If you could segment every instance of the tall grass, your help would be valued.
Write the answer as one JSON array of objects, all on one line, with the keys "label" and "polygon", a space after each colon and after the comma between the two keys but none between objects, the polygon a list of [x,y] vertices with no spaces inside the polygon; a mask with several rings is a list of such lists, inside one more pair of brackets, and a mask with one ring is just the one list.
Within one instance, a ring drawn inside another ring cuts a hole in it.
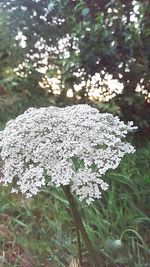
[{"label": "tall grass", "polygon": [[[149,248],[150,242],[150,209],[149,205],[150,201],[150,142],[147,146],[138,149],[134,155],[125,157],[117,170],[108,172],[105,179],[110,185],[108,192],[104,193],[102,199],[89,206],[84,203],[77,203],[90,238],[97,248],[103,252],[105,259],[102,264],[102,267],[124,267],[147,267],[150,262],[150,252]],[[32,199],[25,199],[20,195],[11,195],[9,188],[0,186],[0,266],[5,267],[13,267],[17,266],[21,267],[42,266],[65,267],[69,265],[69,261],[74,257],[77,257],[76,237],[68,203],[61,189],[46,188],[37,196]],[[82,241],[82,252],[88,263],[88,256]]]}]

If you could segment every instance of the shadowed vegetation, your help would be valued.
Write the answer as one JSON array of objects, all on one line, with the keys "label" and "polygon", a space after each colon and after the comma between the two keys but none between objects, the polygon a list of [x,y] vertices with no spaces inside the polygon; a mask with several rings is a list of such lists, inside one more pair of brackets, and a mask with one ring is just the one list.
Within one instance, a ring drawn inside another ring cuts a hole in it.
[{"label": "shadowed vegetation", "polygon": [[[117,170],[106,173],[105,179],[110,185],[110,189],[104,193],[102,199],[89,206],[76,200],[82,218],[90,238],[97,249],[101,251],[101,267],[150,267],[150,143],[149,139],[150,133],[150,7],[149,1],[123,0],[116,1],[102,0],[89,1],[85,0],[76,1],[70,0],[59,1],[47,0],[42,1],[26,0],[0,0],[0,129],[4,128],[7,121],[24,112],[27,108],[32,106],[37,107],[54,105],[59,107],[81,103],[87,103],[97,108],[102,112],[108,112],[121,117],[124,121],[133,120],[134,124],[138,126],[138,131],[130,138],[136,149],[135,155],[125,156]],[[67,199],[61,189],[51,188],[46,188],[34,198],[26,199],[20,195],[10,194],[10,188],[0,186],[0,267],[79,267],[76,231]],[[91,267],[90,259],[83,240],[81,240],[81,249],[83,260],[83,267]]]}]

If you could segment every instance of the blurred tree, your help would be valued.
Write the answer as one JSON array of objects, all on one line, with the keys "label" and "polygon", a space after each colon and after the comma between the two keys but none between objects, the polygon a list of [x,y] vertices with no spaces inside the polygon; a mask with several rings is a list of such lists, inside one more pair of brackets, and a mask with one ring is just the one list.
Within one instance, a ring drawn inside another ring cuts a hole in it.
[{"label": "blurred tree", "polygon": [[[78,1],[68,0],[61,1],[47,0],[40,1],[36,0],[1,0],[0,9],[8,16],[2,19],[7,24],[7,31],[2,27],[5,32],[9,32],[10,43],[8,42],[7,35],[2,35],[0,47],[1,67],[6,58],[8,65],[14,58],[12,66],[18,75],[24,79],[32,81],[33,76],[36,86],[41,82],[41,86],[45,88],[48,96],[56,96],[56,103],[63,104],[69,101],[82,103],[90,101],[95,101],[101,107],[110,107],[115,105],[119,108],[112,108],[126,120],[134,120],[136,124],[149,130],[150,116],[150,30],[150,4],[148,0],[122,0],[118,1],[110,0],[95,1],[82,0]],[[106,101],[110,100],[110,105],[103,105],[99,103],[102,98]],[[91,87],[94,87],[98,93],[91,94]],[[7,40],[7,49],[2,48],[1,44],[6,43]],[[118,81],[119,87],[116,83],[111,85],[111,80]],[[67,95],[73,97],[68,100]]]}]

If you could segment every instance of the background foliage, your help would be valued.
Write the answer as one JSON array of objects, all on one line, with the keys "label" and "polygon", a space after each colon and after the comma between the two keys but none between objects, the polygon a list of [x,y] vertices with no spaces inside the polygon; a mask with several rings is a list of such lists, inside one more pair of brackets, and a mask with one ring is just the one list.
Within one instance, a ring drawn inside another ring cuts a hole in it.
[{"label": "background foliage", "polygon": [[[80,207],[87,229],[91,238],[95,243],[105,254],[105,261],[104,266],[148,266],[150,261],[149,252],[149,197],[150,173],[149,168],[150,146],[148,141],[150,132],[150,19],[150,4],[148,0],[123,0],[115,1],[111,0],[93,1],[81,0],[77,1],[69,0],[45,0],[41,1],[35,0],[0,0],[0,127],[3,128],[7,120],[17,116],[30,106],[46,106],[53,105],[64,106],[69,104],[86,103],[99,108],[101,112],[110,112],[121,117],[124,121],[131,120],[140,128],[134,135],[134,142],[138,148],[137,152],[131,157],[126,157],[119,168],[114,172],[108,173],[107,177],[112,189],[105,195],[102,201],[88,207],[83,204]],[[0,200],[1,210],[0,241],[1,261],[4,266],[67,266],[72,258],[77,256],[75,232],[67,212],[68,204],[61,192],[56,190],[45,191],[31,201],[26,201],[20,196],[13,196],[9,194],[9,190],[2,187]],[[86,262],[88,259],[83,244],[83,252]],[[119,244],[115,241],[120,239],[122,235],[122,239]]]}]

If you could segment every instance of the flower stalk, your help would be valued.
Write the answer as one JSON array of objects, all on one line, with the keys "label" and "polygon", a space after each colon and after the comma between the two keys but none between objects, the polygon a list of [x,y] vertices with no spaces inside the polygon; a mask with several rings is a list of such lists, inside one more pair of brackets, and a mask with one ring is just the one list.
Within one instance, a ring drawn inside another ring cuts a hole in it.
[{"label": "flower stalk", "polygon": [[70,190],[70,188],[69,186],[65,186],[64,185],[63,190],[68,201],[72,212],[72,214],[75,224],[79,230],[84,241],[88,251],[89,251],[90,257],[92,261],[92,265],[95,267],[99,267],[102,266],[101,263],[100,255],[98,255],[97,251],[95,249],[92,244],[90,239],[89,238],[83,223],[79,212],[76,205],[74,198]]}]

